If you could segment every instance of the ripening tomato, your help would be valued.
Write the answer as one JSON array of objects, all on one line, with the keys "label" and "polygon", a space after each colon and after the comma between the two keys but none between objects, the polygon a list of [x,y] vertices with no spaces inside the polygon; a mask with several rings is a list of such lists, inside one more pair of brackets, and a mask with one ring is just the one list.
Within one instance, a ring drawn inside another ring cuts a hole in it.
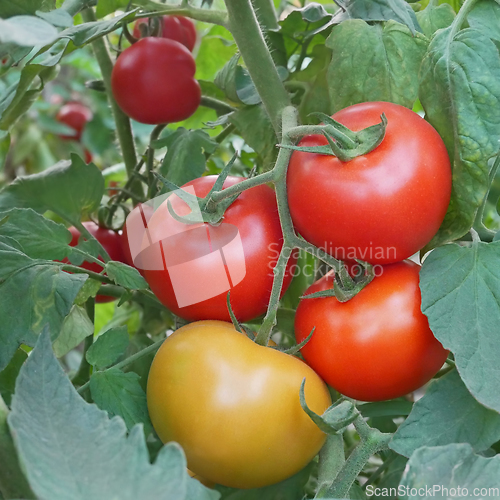
[{"label": "ripening tomato", "polygon": [[[419,286],[419,266],[409,260],[384,266],[382,274],[377,277],[348,302],[342,303],[333,297],[301,300],[295,317],[295,334],[298,343],[304,340],[315,326],[312,338],[301,350],[306,361],[327,383],[346,396],[363,401],[377,401],[401,397],[419,388],[431,379],[444,363],[448,354],[430,330],[427,318],[421,311],[421,296]],[[332,288],[333,276],[330,272],[311,286],[304,295]]]},{"label": "ripening tomato", "polygon": [[[142,263],[136,260],[136,267],[142,268],[144,277],[159,300],[176,315],[191,321],[205,319],[230,320],[226,300],[229,289],[232,309],[239,321],[247,321],[264,313],[269,302],[273,280],[273,272],[283,241],[275,194],[269,186],[261,185],[246,190],[229,206],[220,225],[214,226],[207,224],[189,225],[175,220],[169,212],[167,202],[162,203],[151,217],[145,212],[148,232],[147,240],[155,243],[142,257]],[[215,183],[217,176],[205,176],[184,184],[183,189],[190,189],[199,197],[206,196]],[[191,211],[186,203],[176,196],[170,198],[174,211],[180,215],[186,215]],[[293,256],[289,262],[283,285],[282,294],[292,280],[291,266],[297,261]],[[234,185],[244,179],[230,176],[225,180],[224,188]],[[142,240],[143,236],[136,231],[132,235],[129,227],[128,237]],[[135,218],[133,211],[127,220],[127,227]]]},{"label": "ripening tomato", "polygon": [[56,116],[56,120],[66,125],[75,131],[73,135],[61,135],[60,137],[64,139],[69,139],[80,140],[82,134],[85,126],[88,122],[92,120],[93,115],[91,110],[86,106],[77,102],[71,102],[62,106]]},{"label": "ripening tomato", "polygon": [[[196,29],[194,23],[189,19],[182,16],[171,16],[167,15],[162,17],[162,30],[160,36],[166,38],[177,41],[187,47],[192,52],[196,42]],[[140,24],[148,24],[150,19],[142,18],[135,22],[133,33],[134,37],[141,38]]]},{"label": "ripening tomato", "polygon": [[147,387],[147,403],[153,426],[163,442],[176,441],[185,451],[189,469],[209,481],[236,488],[258,488],[281,481],[293,475],[306,466],[319,451],[326,437],[301,408],[299,397],[301,382],[305,378],[305,395],[308,406],[320,415],[331,405],[330,395],[325,385],[314,371],[299,359],[270,348],[257,345],[245,335],[236,331],[232,324],[218,321],[200,321],[182,327],[165,340],[156,355],[150,369]]},{"label": "ripening tomato", "polygon": [[[121,242],[119,234],[112,230],[100,227],[92,221],[87,221],[82,223],[87,230],[97,239],[108,253],[112,260],[122,262],[126,262],[122,249]],[[99,274],[102,270],[102,267],[95,263],[85,261],[80,267]],[[81,235],[78,229],[73,226],[68,229],[72,235],[72,239],[70,243],[72,247],[77,245]],[[96,302],[99,303],[109,302],[116,299],[113,297],[101,295],[96,295]],[[66,258],[63,262],[67,262]]]},{"label": "ripening tomato", "polygon": [[[345,163],[333,156],[294,151],[289,166],[287,184],[289,205],[294,224],[300,234],[308,241],[340,259],[358,259],[381,264],[400,261],[414,254],[430,241],[444,219],[451,195],[451,169],[446,147],[436,130],[416,113],[402,106],[385,102],[368,102],[351,106],[336,113],[333,118],[355,132],[380,122],[382,112],[386,115],[388,122],[385,136],[381,144],[371,152]],[[298,145],[310,147],[327,144],[326,137],[314,135],[304,138]]]},{"label": "ripening tomato", "polygon": [[113,95],[119,106],[128,116],[141,123],[152,124],[172,123],[184,120],[193,114],[199,106],[201,98],[201,89],[194,76],[196,68],[193,57],[187,48],[176,41],[164,38],[148,37],[140,40],[124,50],[118,58],[112,70],[111,83]]}]

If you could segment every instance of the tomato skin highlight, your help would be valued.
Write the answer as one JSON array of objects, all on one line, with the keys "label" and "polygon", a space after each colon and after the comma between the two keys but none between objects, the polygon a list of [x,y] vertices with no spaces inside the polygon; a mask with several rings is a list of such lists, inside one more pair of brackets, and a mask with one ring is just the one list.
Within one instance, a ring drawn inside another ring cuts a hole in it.
[{"label": "tomato skin highlight", "polygon": [[[444,218],[451,196],[451,169],[446,147],[436,130],[416,113],[402,106],[384,102],[368,102],[350,106],[333,115],[334,119],[355,131],[380,123],[380,115],[385,112],[388,122],[386,134],[381,144],[370,153],[345,163],[332,156],[294,151],[289,166],[287,183],[290,211],[297,230],[308,241],[342,260],[359,259],[378,264],[397,262],[408,258],[427,244],[437,231]],[[299,146],[314,146],[327,144],[325,136],[307,136],[300,142]]]},{"label": "tomato skin highlight", "polygon": [[[315,326],[312,338],[301,350],[306,362],[331,386],[344,395],[362,401],[379,401],[401,397],[419,388],[431,379],[443,365],[448,354],[430,330],[426,316],[421,311],[421,296],[419,286],[419,265],[409,261],[384,266],[382,275],[378,276],[350,301],[341,303],[334,297],[301,300],[295,317],[295,333],[297,342],[303,341]],[[333,273],[329,273],[309,288],[304,295],[332,288]]]},{"label": "tomato skin highlight", "polygon": [[197,81],[194,77],[196,66],[193,57],[187,48],[178,42],[166,38],[148,37],[140,40],[124,50],[118,58],[113,68],[111,79],[111,84],[113,95],[121,109],[130,117],[139,122],[149,124],[173,123],[186,119],[194,113],[200,104],[201,96],[201,90]]},{"label": "tomato skin highlight", "polygon": [[319,377],[301,360],[272,349],[257,345],[244,334],[237,332],[231,324],[217,321],[201,321],[186,325],[167,338],[155,356],[148,378],[147,397],[149,412],[154,428],[163,442],[176,441],[182,446],[186,454],[189,469],[207,480],[235,488],[256,488],[282,481],[305,467],[319,451],[326,437],[300,407],[299,392],[302,380],[306,377],[305,390],[306,401],[313,411],[322,414],[331,404],[329,392]]},{"label": "tomato skin highlight", "polygon": [[60,135],[61,139],[74,140],[80,140],[82,134],[86,123],[92,120],[93,114],[91,110],[86,106],[77,102],[70,102],[61,107],[56,116],[56,120],[75,130],[74,135]]},{"label": "tomato skin highlight", "polygon": [[[163,26],[162,27],[161,37],[177,41],[185,46],[192,52],[196,42],[196,29],[194,23],[189,19],[182,16],[169,16],[167,15],[162,17]],[[137,38],[141,38],[140,24],[148,24],[149,19],[145,18],[141,18],[134,24],[133,36]]]},{"label": "tomato skin highlight", "polygon": [[[231,306],[238,320],[242,322],[252,319],[264,313],[269,302],[273,280],[273,270],[283,243],[283,239],[278,215],[275,195],[272,189],[264,184],[249,189],[240,194],[225,212],[223,223],[235,226],[238,230],[244,254],[234,265],[245,270],[243,280],[232,284],[230,290]],[[226,300],[227,290],[215,296],[189,305],[179,306],[168,269],[161,270],[144,270],[143,275],[158,299],[175,314],[190,321],[208,319],[230,321]],[[148,227],[153,241],[162,240],[165,233],[180,224],[173,219],[164,203],[156,211],[150,220]],[[206,245],[207,234],[203,232],[199,237],[185,234],[172,250],[179,256],[188,255],[196,248]],[[205,261],[197,264],[193,264],[184,276],[186,281],[199,282],[201,288],[206,277],[213,266]],[[215,182],[218,176],[205,176],[187,183],[182,187],[193,186],[198,197],[205,197]],[[289,261],[281,293],[286,291],[293,277],[290,271],[296,260],[294,255]],[[185,203],[179,200],[177,205],[174,200],[173,205],[178,214],[185,215],[190,211]],[[229,187],[245,179],[229,175],[222,188]],[[221,229],[213,226],[209,230],[216,233]],[[168,253],[165,246],[162,251]]]},{"label": "tomato skin highlight", "polygon": [[[87,221],[82,223],[85,228],[97,239],[108,253],[112,260],[122,262],[126,262],[123,252],[119,234],[109,229],[99,227],[97,224],[92,221]],[[99,274],[102,270],[102,267],[95,263],[84,261],[79,267]],[[73,247],[77,245],[81,234],[77,228],[73,226],[67,229],[72,233],[72,239],[69,245]],[[102,303],[114,301],[117,298],[103,295],[96,295],[96,303]],[[63,262],[69,262],[66,258]]]}]

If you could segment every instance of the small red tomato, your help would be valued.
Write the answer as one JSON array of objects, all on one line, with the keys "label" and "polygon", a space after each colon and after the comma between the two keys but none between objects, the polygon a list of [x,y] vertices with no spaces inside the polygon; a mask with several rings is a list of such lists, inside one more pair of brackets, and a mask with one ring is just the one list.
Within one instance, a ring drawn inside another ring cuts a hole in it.
[{"label": "small red tomato", "polygon": [[[295,321],[295,333],[297,342],[303,341],[315,326],[313,336],[301,351],[307,363],[330,385],[344,395],[361,401],[378,401],[401,397],[419,388],[431,379],[444,363],[448,354],[430,330],[427,318],[421,311],[421,296],[419,286],[419,265],[409,261],[383,266],[381,273],[352,299],[344,303],[339,302],[335,297],[302,299],[297,310]],[[304,295],[332,288],[334,274],[330,272],[311,286]]]},{"label": "small red tomato", "polygon": [[[112,260],[122,262],[126,262],[123,252],[119,234],[112,230],[100,227],[92,221],[83,222],[84,227],[95,237],[108,253]],[[83,262],[80,267],[87,270],[97,273],[102,272],[102,267],[95,263]],[[73,226],[68,229],[72,235],[72,239],[70,243],[72,247],[76,246],[80,237],[80,233],[78,229]],[[96,302],[99,303],[109,302],[116,299],[113,297],[101,295],[96,295]],[[67,262],[66,258],[63,262]]]},{"label": "small red tomato", "polygon": [[55,119],[76,131],[73,135],[61,135],[60,137],[64,139],[69,139],[80,140],[84,128],[87,123],[92,120],[93,115],[91,110],[86,106],[80,103],[72,102],[73,103],[68,103],[61,107]]},{"label": "small red tomato", "polygon": [[111,83],[113,95],[121,109],[130,117],[139,122],[149,124],[173,123],[186,119],[194,113],[200,104],[201,96],[201,89],[194,76],[196,69],[195,61],[187,48],[178,42],[166,38],[148,37],[140,40],[122,52],[118,58],[112,72]]},{"label": "small red tomato", "polygon": [[[163,22],[161,34],[161,37],[177,41],[187,47],[192,52],[196,42],[196,29],[193,22],[189,19],[182,16],[163,16]],[[133,33],[134,37],[141,38],[141,34],[140,25],[148,24],[149,19],[145,18],[141,18],[135,22]]]}]

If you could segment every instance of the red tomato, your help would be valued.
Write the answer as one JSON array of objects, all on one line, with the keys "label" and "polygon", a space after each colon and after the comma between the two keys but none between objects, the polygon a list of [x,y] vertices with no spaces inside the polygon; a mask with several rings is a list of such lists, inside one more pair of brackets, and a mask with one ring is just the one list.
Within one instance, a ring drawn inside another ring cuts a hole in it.
[{"label": "red tomato", "polygon": [[[265,313],[269,301],[273,280],[273,270],[282,246],[282,236],[274,191],[267,186],[263,185],[244,191],[225,212],[223,223],[216,227],[208,224],[189,225],[176,221],[169,213],[167,203],[163,203],[154,213],[148,222],[148,240],[156,244],[141,262],[136,259],[137,267],[147,268],[143,273],[152,290],[163,304],[177,315],[188,320],[213,319],[230,321],[226,303],[227,291],[231,290],[231,305],[239,321],[246,321]],[[192,186],[197,196],[204,197],[215,183],[216,176],[207,176],[192,181],[182,187]],[[178,215],[187,215],[190,209],[179,197],[173,196],[172,206]],[[283,287],[284,293],[292,278],[290,268],[295,262],[294,257],[289,264]],[[244,179],[236,177],[228,177],[223,187],[231,186]],[[127,236],[131,237],[130,227]],[[141,235],[132,235],[140,239]]]},{"label": "red tomato", "polygon": [[76,102],[68,103],[61,107],[55,119],[76,131],[73,135],[61,135],[60,137],[64,139],[69,139],[80,140],[84,128],[87,122],[91,121],[93,116],[92,111],[86,106]]},{"label": "red tomato", "polygon": [[[400,261],[415,253],[430,241],[443,221],[451,196],[451,172],[449,158],[444,143],[434,128],[417,114],[402,106],[385,102],[369,102],[354,105],[336,113],[333,118],[353,130],[357,131],[380,122],[380,115],[385,112],[388,122],[385,137],[380,145],[371,152],[348,162],[341,162],[337,157],[296,151],[292,155],[288,172],[288,193],[291,216],[298,231],[308,241],[340,259],[358,259],[380,264]],[[327,144],[326,137],[315,135],[303,139],[299,146],[314,146]]]},{"label": "red tomato", "polygon": [[199,106],[201,97],[201,90],[198,83],[194,78],[196,68],[194,59],[188,49],[179,43],[170,39],[153,37],[148,37],[140,40],[122,52],[118,58],[112,72],[111,81],[112,90],[114,97],[121,108],[128,116],[141,123],[154,124],[169,123],[181,121],[192,115]]},{"label": "red tomato", "polygon": [[[84,227],[97,239],[108,253],[112,260],[122,262],[126,262],[122,249],[120,237],[116,232],[109,229],[101,228],[92,221],[83,222]],[[102,267],[95,263],[85,262],[79,267],[99,274],[102,270]],[[72,239],[70,243],[72,247],[77,245],[80,235],[78,229],[73,226],[68,229],[72,235]],[[113,297],[101,295],[96,295],[96,302],[99,303],[109,302],[116,299]],[[66,258],[64,262],[68,262]]]},{"label": "red tomato", "polygon": [[[193,22],[189,19],[182,16],[162,16],[163,23],[162,28],[161,37],[177,41],[187,47],[192,52],[196,42],[196,29]],[[145,18],[142,18],[137,20],[134,26],[133,35],[137,38],[141,38],[140,24],[148,24],[149,19]]]},{"label": "red tomato", "polygon": [[[327,383],[346,396],[363,401],[377,401],[400,397],[417,389],[430,380],[445,362],[448,354],[430,330],[426,316],[421,311],[421,296],[419,286],[419,266],[409,260],[384,266],[382,274],[378,276],[350,301],[341,303],[334,297],[301,300],[295,317],[295,331],[297,342],[303,341],[316,326],[312,338],[301,351],[306,361]],[[332,287],[333,275],[329,273],[309,287],[305,295]]]}]

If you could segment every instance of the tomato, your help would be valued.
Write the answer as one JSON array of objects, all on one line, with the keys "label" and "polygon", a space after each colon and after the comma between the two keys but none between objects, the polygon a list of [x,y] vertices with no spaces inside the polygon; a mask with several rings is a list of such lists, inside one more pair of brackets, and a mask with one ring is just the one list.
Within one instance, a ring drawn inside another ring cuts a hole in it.
[{"label": "tomato", "polygon": [[257,488],[281,481],[296,473],[309,463],[322,447],[326,437],[301,408],[299,398],[301,382],[305,378],[305,395],[308,406],[320,415],[332,404],[328,390],[317,374],[299,359],[267,347],[260,346],[233,328],[232,324],[218,321],[200,321],[182,327],[165,340],[157,353],[151,366],[147,387],[147,400],[149,412],[154,428],[163,442],[177,441],[185,451],[189,469],[209,481],[236,488]]},{"label": "tomato", "polygon": [[[230,290],[231,306],[239,321],[246,321],[265,313],[269,302],[273,280],[273,271],[283,242],[275,195],[270,187],[263,185],[244,191],[226,210],[222,224],[216,227],[208,224],[188,225],[176,221],[170,214],[166,203],[161,204],[148,221],[149,241],[162,243],[155,246],[160,257],[157,268],[143,264],[143,275],[160,301],[175,314],[190,321],[203,319],[230,320],[226,300],[228,290]],[[217,176],[205,176],[183,185],[184,190],[189,187],[200,197],[206,196],[214,184]],[[172,198],[172,206],[178,215],[187,215],[190,210],[186,203],[176,196]],[[291,266],[296,262],[293,257],[289,262],[283,286],[283,294],[292,279]],[[244,179],[236,177],[227,177],[223,187],[231,186]],[[155,260],[151,256],[149,265]],[[135,239],[142,236],[134,234]]]},{"label": "tomato", "polygon": [[87,123],[92,120],[93,115],[91,110],[86,106],[77,102],[71,102],[62,106],[56,116],[56,120],[75,130],[74,135],[61,135],[60,137],[64,139],[71,139],[80,140],[84,128]]},{"label": "tomato", "polygon": [[[112,260],[122,262],[126,262],[122,249],[120,237],[115,231],[100,227],[92,221],[83,222],[84,227],[95,237],[108,253]],[[85,262],[79,267],[97,273],[102,272],[102,267],[95,263]],[[72,235],[72,239],[70,243],[72,247],[77,245],[80,237],[80,233],[78,229],[73,226],[68,229]],[[109,302],[116,299],[113,297],[101,295],[96,295],[96,302],[99,303]],[[63,262],[67,262],[66,258]]]},{"label": "tomato", "polygon": [[[381,114],[385,112],[388,122],[385,137],[380,145],[371,152],[345,163],[333,156],[294,151],[288,169],[287,185],[289,204],[293,221],[299,233],[308,241],[340,259],[358,259],[380,264],[400,261],[410,256],[426,245],[433,237],[443,220],[450,200],[451,190],[451,171],[449,158],[444,143],[434,128],[417,114],[402,106],[385,102],[368,102],[351,106],[334,114],[333,118],[354,131],[379,123]],[[327,144],[326,137],[314,135],[302,139],[299,146],[315,146]]]},{"label": "tomato", "polygon": [[122,52],[112,70],[111,83],[113,95],[121,109],[130,117],[139,122],[149,124],[156,124],[177,122],[186,119],[194,113],[200,104],[201,94],[200,86],[194,77],[196,68],[194,59],[188,49],[178,42],[166,38],[148,37],[140,40]]},{"label": "tomato", "polygon": [[[192,52],[196,42],[196,29],[194,23],[189,19],[182,16],[162,16],[163,25],[162,26],[161,37],[177,41],[187,47]],[[135,22],[133,33],[134,37],[141,38],[140,24],[148,24],[149,19],[145,18],[141,18]]]},{"label": "tomato", "polygon": [[[383,272],[348,302],[341,303],[334,297],[301,300],[295,317],[295,331],[297,342],[304,340],[315,326],[312,338],[301,350],[306,361],[327,383],[346,396],[363,401],[378,401],[400,397],[417,389],[430,380],[445,362],[448,354],[430,330],[426,316],[421,311],[421,296],[419,286],[419,265],[409,261],[383,266]],[[332,287],[333,274],[329,273],[309,287],[305,295]]]}]

